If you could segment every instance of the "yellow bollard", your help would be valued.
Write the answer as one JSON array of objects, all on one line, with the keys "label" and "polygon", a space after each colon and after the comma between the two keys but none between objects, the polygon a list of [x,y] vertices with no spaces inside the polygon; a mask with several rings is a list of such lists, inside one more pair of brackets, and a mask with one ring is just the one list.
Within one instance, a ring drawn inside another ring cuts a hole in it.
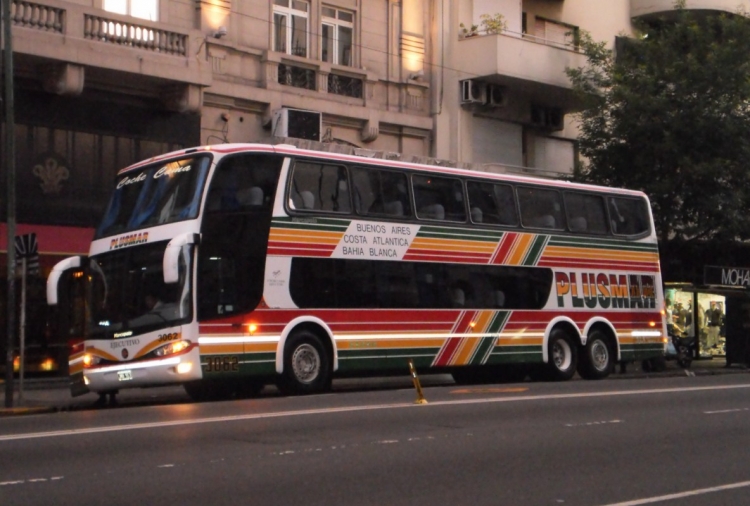
[{"label": "yellow bollard", "polygon": [[427,404],[428,402],[424,397],[414,364],[411,358],[409,361],[409,367],[410,371],[417,394],[417,398],[414,403],[417,404]]}]

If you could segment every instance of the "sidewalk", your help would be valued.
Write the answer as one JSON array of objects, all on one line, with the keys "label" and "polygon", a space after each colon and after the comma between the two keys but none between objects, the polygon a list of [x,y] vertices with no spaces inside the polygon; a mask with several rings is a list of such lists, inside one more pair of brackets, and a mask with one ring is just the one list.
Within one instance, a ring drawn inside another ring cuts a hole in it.
[{"label": "sidewalk", "polygon": [[[72,397],[69,391],[67,378],[29,378],[24,381],[23,403],[18,401],[18,380],[14,384],[16,392],[12,408],[5,408],[5,384],[0,379],[0,417],[9,416],[90,409],[98,399],[98,395],[90,393],[77,397]],[[666,369],[662,371],[650,372],[643,371],[640,363],[629,363],[624,374],[618,365],[606,381],[626,379],[679,376],[701,376],[725,374],[748,374],[750,371],[747,367],[738,365],[727,368],[723,358],[694,360],[689,370],[681,369],[674,360],[666,362]],[[119,405],[143,405],[157,402],[164,403],[191,402],[181,386],[168,386],[142,389],[125,389],[117,397]],[[379,388],[401,386],[410,387],[412,383],[411,375],[406,374],[402,376],[353,379],[334,379],[334,390],[349,390],[361,388]],[[453,382],[449,374],[423,375],[419,377],[423,386],[449,385]]]}]

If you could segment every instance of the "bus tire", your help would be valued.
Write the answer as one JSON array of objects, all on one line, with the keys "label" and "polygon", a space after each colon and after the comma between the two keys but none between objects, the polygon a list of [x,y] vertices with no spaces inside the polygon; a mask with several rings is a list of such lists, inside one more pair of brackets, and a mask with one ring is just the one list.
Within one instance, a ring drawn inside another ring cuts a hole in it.
[{"label": "bus tire", "polygon": [[579,358],[578,371],[579,375],[584,379],[595,380],[606,378],[610,375],[614,367],[615,362],[613,349],[608,338],[604,332],[595,329],[591,333],[588,338],[585,346],[581,350],[583,355]]},{"label": "bus tire", "polygon": [[548,343],[548,355],[549,359],[546,365],[544,377],[551,381],[565,381],[570,379],[574,376],[577,366],[577,349],[568,333],[558,327],[551,332]]},{"label": "bus tire", "polygon": [[284,370],[279,380],[278,387],[283,394],[290,395],[303,395],[325,391],[330,388],[332,375],[331,358],[326,348],[319,337],[314,333],[308,330],[299,330],[290,335],[285,346],[284,353]]}]

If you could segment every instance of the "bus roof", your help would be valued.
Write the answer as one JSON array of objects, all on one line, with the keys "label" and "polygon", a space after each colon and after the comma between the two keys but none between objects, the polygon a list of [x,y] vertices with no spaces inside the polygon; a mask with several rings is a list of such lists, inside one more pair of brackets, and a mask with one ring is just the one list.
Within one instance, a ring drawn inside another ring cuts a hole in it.
[{"label": "bus roof", "polygon": [[187,148],[159,155],[136,163],[119,171],[119,175],[153,163],[196,153],[217,153],[223,155],[241,152],[265,152],[362,164],[375,166],[416,170],[425,170],[446,175],[458,175],[509,182],[535,184],[560,188],[614,192],[632,196],[647,197],[640,191],[570,182],[559,178],[560,174],[542,170],[519,168],[531,172],[542,173],[546,176],[522,175],[511,172],[491,172],[492,168],[505,168],[500,164],[470,164],[419,156],[403,155],[399,153],[370,150],[347,145],[288,138],[276,138],[265,143],[229,143]]}]

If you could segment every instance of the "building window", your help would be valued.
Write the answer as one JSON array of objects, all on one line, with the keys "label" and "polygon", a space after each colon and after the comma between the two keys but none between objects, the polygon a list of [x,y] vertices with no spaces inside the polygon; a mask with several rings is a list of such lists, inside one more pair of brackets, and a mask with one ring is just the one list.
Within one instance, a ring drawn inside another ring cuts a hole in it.
[{"label": "building window", "polygon": [[132,16],[137,18],[146,19],[150,21],[158,21],[158,13],[159,9],[158,0],[104,0],[103,7],[105,11],[119,14]]},{"label": "building window", "polygon": [[538,17],[535,20],[533,36],[542,42],[549,45],[570,48],[576,48],[579,40],[579,31],[578,27]]},{"label": "building window", "polygon": [[326,62],[335,64],[352,66],[353,23],[354,17],[353,13],[331,7],[322,7],[321,54],[321,59]]},{"label": "building window", "polygon": [[308,1],[294,0],[274,0],[273,17],[273,50],[279,52],[304,57],[308,57],[308,24],[310,5]]}]

